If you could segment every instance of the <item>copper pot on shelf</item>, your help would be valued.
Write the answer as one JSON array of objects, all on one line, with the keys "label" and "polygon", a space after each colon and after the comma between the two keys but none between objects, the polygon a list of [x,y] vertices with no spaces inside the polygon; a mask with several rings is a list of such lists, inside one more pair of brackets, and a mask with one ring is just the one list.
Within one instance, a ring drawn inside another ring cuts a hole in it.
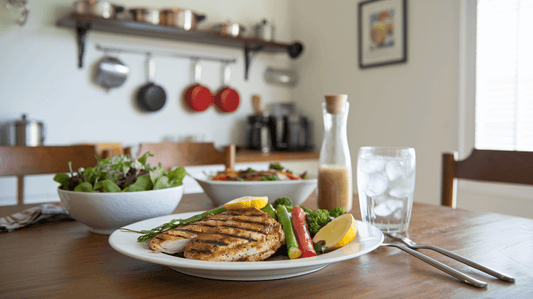
[{"label": "copper pot on shelf", "polygon": [[131,14],[134,21],[146,23],[150,24],[159,25],[160,23],[160,11],[159,9],[144,7],[140,7],[138,8],[133,8],[129,9],[130,14]]},{"label": "copper pot on shelf", "polygon": [[200,15],[195,13],[191,10],[187,9],[173,8],[168,9],[164,9],[160,11],[160,25],[170,26],[179,28],[185,30],[195,30],[198,22],[200,22],[207,17],[204,15]]},{"label": "copper pot on shelf", "polygon": [[108,19],[115,19],[120,12],[125,11],[123,6],[116,5],[105,1],[85,0],[83,1],[77,1],[73,3],[74,8],[74,12],[80,15],[86,15]]},{"label": "copper pot on shelf", "polygon": [[226,22],[214,26],[213,29],[218,32],[219,32],[220,35],[225,36],[238,37],[242,36],[243,32],[245,31],[245,27],[237,23],[231,22]]}]

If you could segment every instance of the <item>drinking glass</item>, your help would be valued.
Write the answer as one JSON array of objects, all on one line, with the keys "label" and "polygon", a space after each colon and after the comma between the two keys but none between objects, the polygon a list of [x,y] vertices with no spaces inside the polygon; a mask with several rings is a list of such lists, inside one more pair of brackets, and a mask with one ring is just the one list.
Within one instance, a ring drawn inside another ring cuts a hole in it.
[{"label": "drinking glass", "polygon": [[416,159],[414,148],[388,147],[361,147],[359,151],[357,166],[357,180],[360,208],[363,221],[373,225],[384,232],[393,233],[402,233],[407,231],[409,224],[411,215],[415,182]]}]

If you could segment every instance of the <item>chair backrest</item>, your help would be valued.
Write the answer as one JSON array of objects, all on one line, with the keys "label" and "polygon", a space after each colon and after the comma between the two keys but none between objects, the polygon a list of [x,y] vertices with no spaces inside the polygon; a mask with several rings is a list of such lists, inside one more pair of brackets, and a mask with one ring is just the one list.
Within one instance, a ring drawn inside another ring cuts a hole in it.
[{"label": "chair backrest", "polygon": [[101,157],[102,159],[111,158],[117,155],[129,156],[132,157],[132,154],[131,147],[122,147],[120,151],[116,152],[118,151],[114,149],[105,149],[101,150]]},{"label": "chair backrest", "polygon": [[24,184],[23,175],[52,174],[71,171],[67,162],[72,161],[72,168],[75,172],[79,167],[90,167],[97,164],[95,145],[78,145],[76,146],[39,146],[35,147],[19,146],[0,146],[0,177],[5,176],[17,176],[17,205],[24,205],[24,193],[23,195]]},{"label": "chair backrest", "polygon": [[228,145],[222,152],[216,149],[213,143],[191,142],[164,142],[160,143],[141,143],[139,149],[137,157],[144,155],[147,151],[154,155],[146,160],[153,166],[161,164],[163,168],[168,169],[179,166],[207,165],[224,164],[226,168],[234,169],[235,163],[235,145]]},{"label": "chair backrest", "polygon": [[533,185],[533,152],[513,151],[485,150],[474,149],[468,158],[462,160],[458,160],[458,153],[443,153],[442,158],[442,185],[441,204],[447,206],[456,208],[456,179],[465,179],[478,181],[522,184]]}]

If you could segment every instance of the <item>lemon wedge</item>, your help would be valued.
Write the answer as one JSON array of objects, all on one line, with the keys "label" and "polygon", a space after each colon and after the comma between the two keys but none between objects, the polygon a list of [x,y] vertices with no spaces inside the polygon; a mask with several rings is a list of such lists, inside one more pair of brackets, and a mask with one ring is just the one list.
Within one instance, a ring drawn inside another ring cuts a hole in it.
[{"label": "lemon wedge", "polygon": [[357,230],[354,217],[350,213],[346,213],[334,219],[329,223],[318,231],[313,238],[313,242],[316,243],[321,240],[324,240],[326,243],[326,248],[330,249],[335,248],[341,247],[347,244],[356,236]]},{"label": "lemon wedge", "polygon": [[264,207],[268,204],[268,197],[264,196],[263,197],[251,196],[246,196],[235,199],[234,199],[223,205],[226,209],[226,210],[253,207],[260,209]]}]

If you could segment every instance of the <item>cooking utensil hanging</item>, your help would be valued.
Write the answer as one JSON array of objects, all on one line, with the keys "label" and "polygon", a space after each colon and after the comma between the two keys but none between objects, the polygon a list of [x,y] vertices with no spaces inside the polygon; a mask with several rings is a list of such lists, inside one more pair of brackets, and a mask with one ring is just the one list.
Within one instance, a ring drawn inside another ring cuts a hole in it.
[{"label": "cooking utensil hanging", "polygon": [[164,90],[161,86],[155,84],[155,62],[151,55],[147,54],[148,83],[140,88],[137,94],[137,102],[140,108],[145,111],[152,112],[162,109],[166,102],[166,94]]},{"label": "cooking utensil hanging", "polygon": [[223,74],[223,81],[224,85],[217,93],[214,99],[214,103],[221,111],[226,112],[232,112],[236,110],[239,106],[240,98],[239,94],[236,90],[231,88],[229,85],[230,84],[231,70],[230,66],[228,64],[224,64],[223,69],[224,73]]},{"label": "cooking utensil hanging", "polygon": [[211,91],[206,87],[200,84],[201,72],[201,66],[198,59],[193,60],[194,78],[194,84],[188,88],[185,94],[185,101],[189,107],[195,111],[199,112],[204,111],[212,105],[214,101],[214,97]]},{"label": "cooking utensil hanging", "polygon": [[119,87],[124,83],[128,76],[130,71],[129,67],[117,58],[106,55],[98,64],[98,67],[95,78],[94,80],[96,84],[100,85],[106,89],[107,92],[109,89]]}]

